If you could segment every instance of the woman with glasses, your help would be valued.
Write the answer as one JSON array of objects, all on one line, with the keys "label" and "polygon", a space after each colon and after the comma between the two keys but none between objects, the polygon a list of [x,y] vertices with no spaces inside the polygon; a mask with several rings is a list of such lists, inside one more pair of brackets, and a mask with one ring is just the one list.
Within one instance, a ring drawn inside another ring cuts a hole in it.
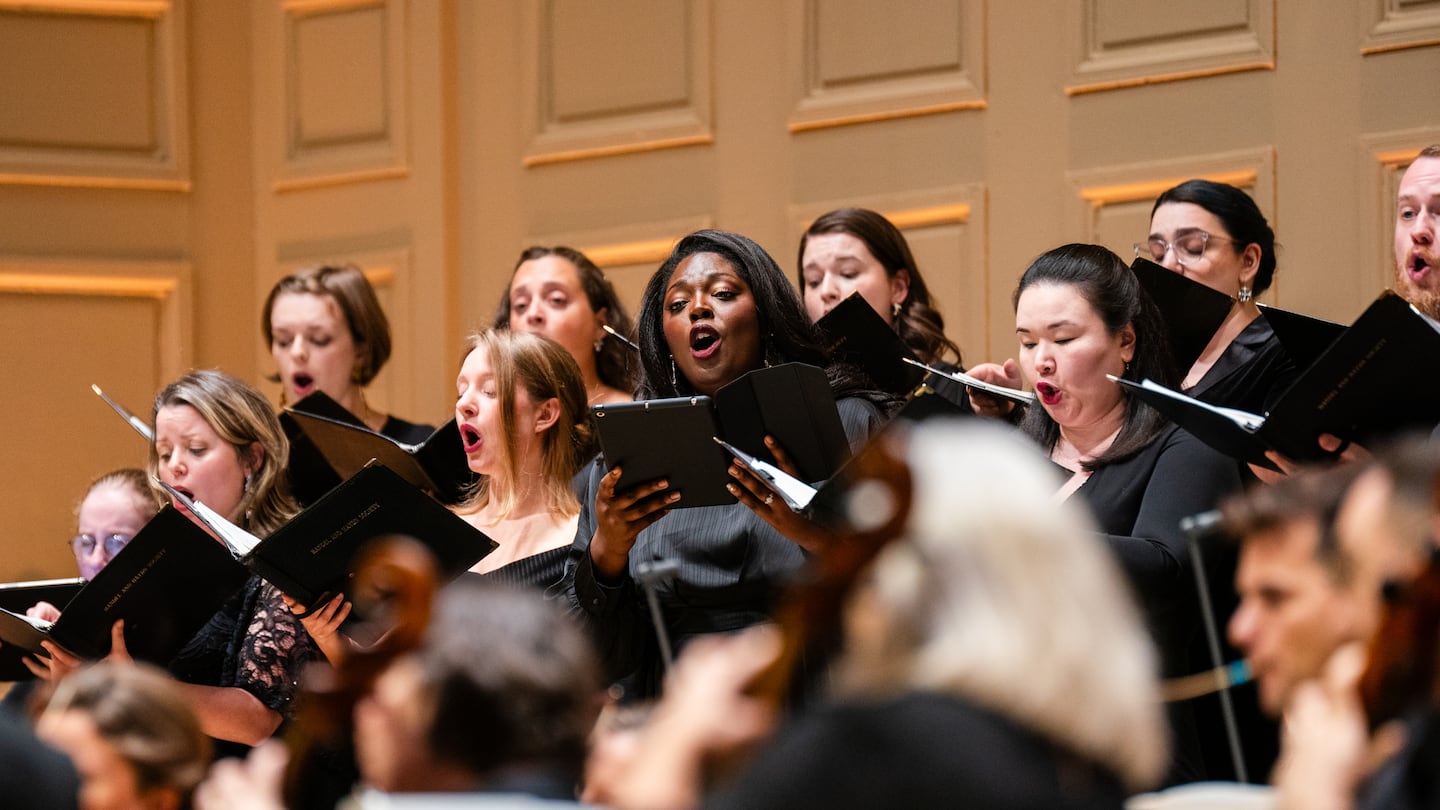
[{"label": "woman with glasses", "polygon": [[[77,535],[69,541],[81,578],[92,580],[159,510],[160,506],[149,485],[144,470],[127,468],[113,471],[93,480],[76,509]],[[0,703],[0,710],[22,715],[38,681],[29,681],[15,684]],[[52,622],[61,616],[60,608],[49,602],[41,601],[26,610],[26,616]]]},{"label": "woman with glasses", "polygon": [[1134,246],[1137,254],[1233,298],[1231,310],[1193,366],[1182,371],[1181,390],[1209,403],[1263,414],[1300,372],[1253,300],[1271,286],[1276,268],[1274,233],[1252,198],[1237,187],[1194,178],[1162,193],[1154,204],[1148,241]]}]

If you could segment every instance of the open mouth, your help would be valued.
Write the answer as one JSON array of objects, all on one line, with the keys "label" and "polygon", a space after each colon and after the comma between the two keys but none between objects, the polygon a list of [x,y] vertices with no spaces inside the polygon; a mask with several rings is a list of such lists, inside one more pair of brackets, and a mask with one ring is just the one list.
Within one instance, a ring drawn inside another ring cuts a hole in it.
[{"label": "open mouth", "polygon": [[302,373],[297,373],[292,378],[292,384],[296,392],[302,395],[310,393],[314,385],[314,378],[310,375]]},{"label": "open mouth", "polygon": [[1060,401],[1061,395],[1060,389],[1052,383],[1042,381],[1035,383],[1035,391],[1044,405],[1055,405]]},{"label": "open mouth", "polygon": [[704,326],[697,326],[691,329],[690,339],[692,356],[703,359],[714,354],[720,342],[720,336],[712,327]]},{"label": "open mouth", "polygon": [[1411,280],[1418,280],[1426,275],[1431,270],[1431,265],[1428,259],[1422,254],[1416,253],[1411,255],[1407,268],[1408,274]]},{"label": "open mouth", "polygon": [[464,452],[470,454],[478,450],[481,445],[481,437],[479,431],[471,425],[459,425],[459,431],[461,436]]}]

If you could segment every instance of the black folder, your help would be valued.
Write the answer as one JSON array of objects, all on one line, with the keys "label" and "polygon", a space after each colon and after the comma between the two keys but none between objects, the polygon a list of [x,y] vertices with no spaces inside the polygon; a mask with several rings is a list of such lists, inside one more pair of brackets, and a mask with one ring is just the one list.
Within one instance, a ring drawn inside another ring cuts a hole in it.
[{"label": "black folder", "polygon": [[[82,579],[76,578],[43,580],[0,584],[0,610],[23,616],[26,610],[38,603],[43,601],[59,607],[67,604],[86,582]],[[0,647],[0,682],[9,682],[32,679],[32,675],[22,662],[21,658],[32,653],[28,647],[8,644]],[[13,621],[14,617],[0,614],[0,623]],[[30,631],[21,628],[19,632],[26,633]],[[38,638],[33,642],[38,646]]]},{"label": "black folder", "polygon": [[496,548],[496,542],[383,465],[372,462],[242,556],[241,561],[253,571],[302,604],[315,609],[341,590],[347,592],[352,559],[369,540],[388,535],[402,535],[417,538],[434,554],[441,574],[448,579],[458,576]]},{"label": "black folder", "polygon": [[47,639],[86,659],[99,659],[110,653],[112,624],[123,618],[126,646],[132,657],[162,665],[169,661],[247,579],[248,573],[222,544],[168,504],[88,583],[61,607],[62,615],[53,625],[35,623],[16,612],[0,612],[0,641],[44,656],[39,642]]},{"label": "black folder", "polygon": [[1234,302],[1229,296],[1144,258],[1136,258],[1131,267],[1141,285],[1157,307],[1167,331],[1171,351],[1178,373],[1183,377],[1201,355],[1227,316]]},{"label": "black folder", "polygon": [[382,465],[373,463],[262,541],[199,505],[192,509],[210,528],[210,533],[168,504],[110,562],[62,608],[61,618],[48,628],[21,616],[0,612],[0,641],[35,652],[46,637],[84,658],[101,658],[109,652],[111,625],[123,617],[127,647],[134,658],[165,665],[246,580],[252,571],[307,607],[316,608],[348,586],[352,560],[369,540],[386,535],[406,535],[422,541],[435,555],[442,575],[453,579],[496,548],[495,542]]},{"label": "black folder", "polygon": [[665,477],[682,496],[675,508],[733,503],[736,499],[727,491],[729,454],[712,440],[721,436],[744,451],[772,464],[775,460],[762,441],[767,434],[776,438],[807,481],[825,480],[849,458],[849,444],[824,371],[798,362],[751,371],[716,392],[714,399],[701,396],[598,405],[591,407],[607,467],[623,467],[618,489]]},{"label": "black folder", "polygon": [[285,411],[281,418],[289,435],[302,434],[307,442],[292,442],[292,482],[303,502],[313,502],[332,487],[306,482],[306,476],[314,475],[322,477],[315,459],[307,455],[312,447],[340,479],[347,479],[356,474],[374,458],[415,486],[430,491],[444,504],[458,503],[477,477],[469,468],[458,426],[453,418],[420,444],[410,445],[370,430],[322,392],[316,392]]},{"label": "black folder", "polygon": [[1344,440],[1369,445],[1410,429],[1433,429],[1440,420],[1440,331],[1400,297],[1388,291],[1379,298],[1284,392],[1269,413],[1263,416],[1215,407],[1147,381],[1141,385],[1122,380],[1132,394],[1141,397],[1185,429],[1218,450],[1246,462],[1271,466],[1264,458],[1265,449],[1272,449],[1298,462],[1315,462],[1332,458],[1316,444],[1321,434],[1328,433]]},{"label": "black folder", "polygon": [[1309,368],[1348,328],[1342,324],[1265,305],[1259,305],[1261,313],[1269,323],[1282,346],[1300,369]]},{"label": "black folder", "polygon": [[879,389],[902,396],[914,390],[925,376],[924,370],[903,362],[903,358],[917,359],[895,330],[886,324],[883,319],[858,292],[854,292],[815,322],[824,337],[830,354],[835,360],[851,364],[861,369]]}]

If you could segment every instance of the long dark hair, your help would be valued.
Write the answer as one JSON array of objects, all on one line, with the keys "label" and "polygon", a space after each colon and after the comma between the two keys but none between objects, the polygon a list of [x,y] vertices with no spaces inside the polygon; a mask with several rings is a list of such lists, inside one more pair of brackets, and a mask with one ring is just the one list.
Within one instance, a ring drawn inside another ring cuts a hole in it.
[{"label": "long dark hair", "polygon": [[663,333],[663,306],[669,279],[683,259],[698,253],[713,253],[727,260],[752,292],[766,364],[801,362],[825,368],[836,396],[866,390],[869,384],[848,365],[832,364],[816,327],[809,321],[798,294],[771,256],[755,242],[738,234],[716,230],[701,230],[684,237],[648,282],[639,312],[638,337],[641,353],[640,397],[645,399],[675,397],[696,393],[686,378],[673,374],[673,359]]},{"label": "long dark hair", "polygon": [[[563,246],[532,246],[523,251],[512,270],[512,283],[514,274],[524,262],[554,255],[567,260],[576,267],[578,280],[592,310],[596,312],[605,311],[605,323],[626,338],[633,338],[634,324],[613,286],[600,268],[581,251]],[[627,393],[633,393],[635,389],[636,366],[633,349],[618,340],[604,339],[595,353],[596,373],[603,384]],[[492,324],[496,329],[508,329],[510,325],[510,283],[499,300]]]},{"label": "long dark hair", "polygon": [[797,261],[797,279],[802,290],[804,286],[803,263],[809,236],[834,233],[846,233],[862,241],[884,269],[888,277],[892,278],[901,270],[905,270],[909,279],[907,295],[894,319],[895,329],[905,344],[923,361],[928,363],[949,360],[958,365],[962,363],[960,347],[946,337],[944,320],[939,311],[932,305],[926,284],[904,236],[897,227],[881,214],[865,208],[842,208],[825,213],[815,220],[801,237]]},{"label": "long dark hair", "polygon": [[1152,209],[1152,218],[1160,206],[1167,203],[1189,203],[1199,206],[1219,219],[1229,233],[1236,254],[1242,253],[1249,244],[1256,244],[1262,249],[1258,267],[1251,287],[1256,296],[1271,287],[1277,264],[1275,235],[1259,207],[1249,195],[1235,186],[1202,179],[1192,179],[1165,191],[1157,199]]},{"label": "long dark hair", "polygon": [[[1017,308],[1022,293],[1035,285],[1058,285],[1070,287],[1081,296],[1100,317],[1108,332],[1113,335],[1130,323],[1135,331],[1135,354],[1123,374],[1123,378],[1139,381],[1147,378],[1166,386],[1174,386],[1176,376],[1167,338],[1157,310],[1134,274],[1118,255],[1100,245],[1068,244],[1049,251],[1037,258],[1023,274],[1012,298],[1012,305]],[[1149,445],[1169,424],[1162,415],[1135,397],[1126,396],[1124,422],[1116,439],[1105,453],[1083,465],[1087,471],[1128,458]],[[1049,452],[1059,439],[1059,427],[1044,408],[1037,404],[1028,408],[1020,427]]]}]

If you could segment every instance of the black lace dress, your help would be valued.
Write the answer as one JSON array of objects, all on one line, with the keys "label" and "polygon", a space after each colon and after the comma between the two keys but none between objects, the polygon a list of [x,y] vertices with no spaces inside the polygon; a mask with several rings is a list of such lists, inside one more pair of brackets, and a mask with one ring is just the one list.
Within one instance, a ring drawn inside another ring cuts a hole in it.
[{"label": "black lace dress", "polygon": [[[197,685],[240,688],[250,693],[266,707],[288,719],[303,666],[316,654],[314,644],[298,619],[285,605],[277,588],[254,575],[216,613],[166,667],[178,680]],[[216,740],[216,757],[243,755],[249,747],[239,743]]]}]

